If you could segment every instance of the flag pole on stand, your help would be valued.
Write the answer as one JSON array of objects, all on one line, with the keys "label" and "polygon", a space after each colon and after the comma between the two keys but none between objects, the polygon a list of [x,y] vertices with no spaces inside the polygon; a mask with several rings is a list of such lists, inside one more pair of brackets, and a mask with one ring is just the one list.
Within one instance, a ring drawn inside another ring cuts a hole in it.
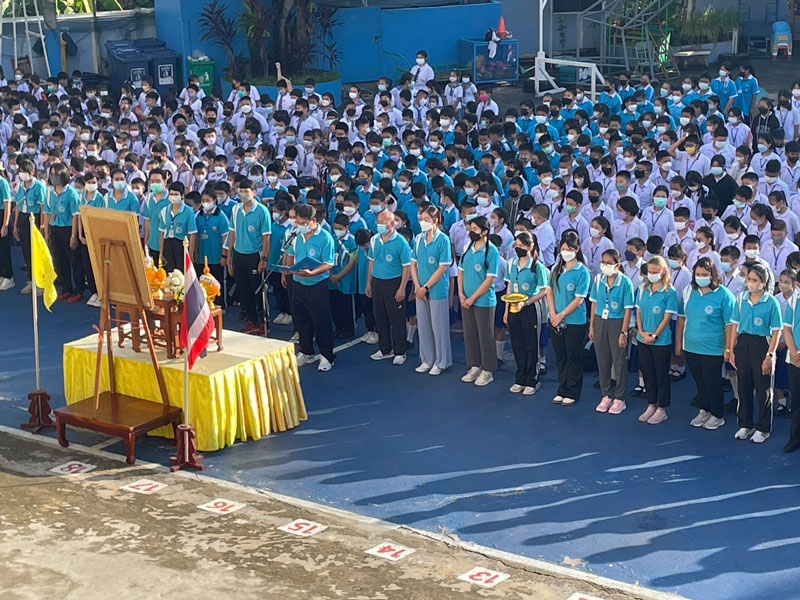
[{"label": "flag pole on stand", "polygon": [[195,431],[189,420],[189,372],[197,358],[205,356],[205,349],[215,326],[202,288],[200,285],[188,251],[188,237],[183,242],[184,282],[183,304],[179,338],[179,345],[184,351],[184,374],[183,423],[177,427],[176,455],[170,458],[172,472],[184,469],[204,470],[204,466],[199,463],[204,459],[197,453]]},{"label": "flag pole on stand", "polygon": [[44,303],[49,310],[55,298],[55,290],[54,286],[55,276],[51,256],[44,240],[36,225],[34,213],[30,213],[29,218],[31,253],[31,263],[28,268],[31,280],[32,315],[33,327],[35,374],[35,389],[28,394],[30,418],[27,423],[20,424],[20,428],[38,433],[43,429],[55,429],[55,425],[50,416],[51,410],[49,403],[50,397],[46,390],[42,389],[40,379],[40,362],[39,349],[37,292],[40,285],[45,289]]}]

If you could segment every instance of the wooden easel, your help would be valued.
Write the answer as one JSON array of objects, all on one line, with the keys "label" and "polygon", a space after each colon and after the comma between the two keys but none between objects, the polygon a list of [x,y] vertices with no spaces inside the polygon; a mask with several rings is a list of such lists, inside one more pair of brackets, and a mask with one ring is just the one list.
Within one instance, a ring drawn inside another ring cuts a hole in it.
[{"label": "wooden easel", "polygon": [[[126,444],[126,459],[129,465],[135,462],[134,449],[135,438],[155,429],[172,423],[177,438],[177,427],[181,421],[181,408],[170,406],[164,380],[158,361],[152,336],[147,319],[142,319],[146,340],[162,401],[158,403],[131,396],[117,393],[113,355],[111,304],[111,269],[121,265],[112,265],[111,248],[120,248],[125,258],[125,267],[132,282],[135,278],[134,269],[126,241],[102,238],[100,242],[101,252],[101,274],[104,284],[101,304],[94,390],[92,397],[55,411],[58,440],[61,446],[68,447],[65,434],[66,424],[123,438]],[[103,346],[104,339],[107,343],[109,386],[109,392],[100,392]],[[144,314],[145,304],[139,289],[133,286],[137,308]]]}]

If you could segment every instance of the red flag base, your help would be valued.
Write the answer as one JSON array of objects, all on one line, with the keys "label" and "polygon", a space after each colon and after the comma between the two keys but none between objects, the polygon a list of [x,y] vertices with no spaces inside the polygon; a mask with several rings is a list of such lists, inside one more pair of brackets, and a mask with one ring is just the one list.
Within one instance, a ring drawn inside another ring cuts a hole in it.
[{"label": "red flag base", "polygon": [[170,463],[173,465],[170,469],[171,473],[184,469],[204,470],[204,466],[198,463],[203,460],[203,456],[196,452],[195,432],[192,425],[181,424],[177,426],[177,436],[176,455],[169,458]]},{"label": "red flag base", "polygon": [[56,429],[55,424],[50,416],[51,410],[49,403],[50,397],[44,389],[33,390],[28,396],[29,402],[28,411],[31,415],[28,422],[20,425],[20,429],[29,430],[33,433],[38,433],[43,429]]}]

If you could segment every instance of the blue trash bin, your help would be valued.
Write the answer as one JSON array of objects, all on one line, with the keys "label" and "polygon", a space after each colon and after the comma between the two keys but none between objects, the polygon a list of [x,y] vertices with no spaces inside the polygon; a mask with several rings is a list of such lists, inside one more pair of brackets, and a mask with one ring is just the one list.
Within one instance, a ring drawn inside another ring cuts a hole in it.
[{"label": "blue trash bin", "polygon": [[110,78],[109,82],[112,89],[116,93],[125,81],[130,81],[134,88],[139,88],[143,79],[150,71],[151,56],[129,45],[122,45],[106,42],[108,55]]},{"label": "blue trash bin", "polygon": [[130,43],[135,47],[143,51],[147,52],[153,49],[162,49],[166,47],[166,43],[163,41],[156,38],[143,38],[139,39],[133,40]]},{"label": "blue trash bin", "polygon": [[148,52],[150,59],[150,70],[156,89],[160,94],[171,93],[177,96],[178,87],[181,83],[180,74],[181,55],[174,51],[168,48],[156,49],[151,48]]}]

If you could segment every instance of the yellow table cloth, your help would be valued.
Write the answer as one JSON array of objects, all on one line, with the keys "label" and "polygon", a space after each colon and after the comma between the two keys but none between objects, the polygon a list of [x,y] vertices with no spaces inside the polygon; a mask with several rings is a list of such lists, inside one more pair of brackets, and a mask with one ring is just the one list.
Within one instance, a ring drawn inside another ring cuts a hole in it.
[{"label": "yellow table cloth", "polygon": [[[257,440],[266,435],[291,429],[307,419],[293,345],[283,341],[247,335],[225,330],[223,336],[224,350],[219,352],[214,341],[209,344],[207,357],[198,360],[189,375],[189,422],[195,426],[198,451],[215,451],[239,441]],[[112,333],[117,392],[161,403],[158,386],[146,346],[136,354],[127,339],[124,348],[119,348],[117,332]],[[63,361],[65,394],[68,405],[93,396],[97,343],[97,334],[64,344]],[[170,405],[183,407],[183,357],[167,360],[165,349],[158,349],[157,354],[165,381]],[[104,344],[101,391],[109,390],[106,348]],[[153,435],[172,437],[171,426],[154,430]]]}]

